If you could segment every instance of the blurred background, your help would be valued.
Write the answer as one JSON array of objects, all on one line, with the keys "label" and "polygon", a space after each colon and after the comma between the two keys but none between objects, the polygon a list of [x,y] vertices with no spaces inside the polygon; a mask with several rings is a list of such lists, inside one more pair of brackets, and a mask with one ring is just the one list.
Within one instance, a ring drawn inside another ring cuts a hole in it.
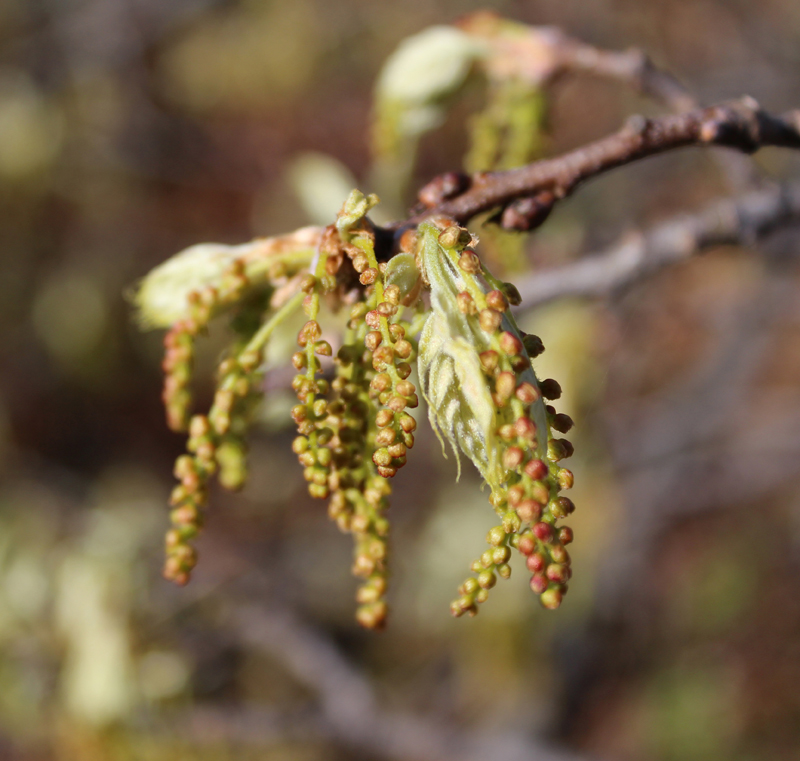
[{"label": "blurred background", "polygon": [[[160,578],[172,464],[184,441],[166,429],[160,404],[160,333],[140,333],[124,296],[151,267],[188,245],[205,241],[234,243],[291,230],[310,221],[297,193],[328,166],[315,152],[335,158],[368,190],[371,92],[382,62],[404,37],[485,6],[465,0],[387,2],[302,0],[0,0],[0,759],[400,759],[483,758],[776,761],[800,756],[800,235],[790,227],[747,249],[721,248],[600,301],[563,300],[524,314],[522,326],[542,337],[547,349],[536,368],[565,387],[559,409],[575,417],[573,582],[563,607],[555,613],[539,609],[520,563],[474,620],[451,620],[447,606],[494,520],[474,471],[455,482],[455,465],[429,433],[421,433],[409,465],[394,481],[392,617],[387,631],[376,635],[355,626],[350,544],[309,497],[290,445],[289,396],[274,383],[251,445],[251,483],[238,495],[215,491],[195,579],[181,590]],[[492,3],[493,10],[526,23],[556,25],[577,38],[608,49],[642,48],[708,103],[749,93],[775,113],[800,106],[800,6],[793,0],[533,0]],[[710,152],[685,150],[622,170],[582,188],[530,240],[524,253],[533,268],[558,267],[611,243],[626,233],[739,190]],[[629,113],[657,111],[620,83],[568,76],[549,89],[545,152],[561,152],[616,129]],[[422,141],[412,186],[462,163],[466,105]],[[800,157],[769,149],[754,160],[770,178],[800,176]],[[224,339],[212,331],[199,359],[198,374],[207,377]]]}]

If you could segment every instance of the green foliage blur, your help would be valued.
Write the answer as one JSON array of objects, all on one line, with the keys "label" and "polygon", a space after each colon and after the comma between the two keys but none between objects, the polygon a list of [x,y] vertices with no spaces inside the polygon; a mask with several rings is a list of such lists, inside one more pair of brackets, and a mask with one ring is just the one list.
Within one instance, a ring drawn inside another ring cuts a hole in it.
[{"label": "green foliage blur", "polygon": [[[252,478],[242,494],[215,493],[195,581],[180,590],[159,577],[172,464],[184,442],[165,428],[160,401],[160,335],[138,331],[124,295],[150,268],[192,243],[237,243],[331,220],[354,183],[368,192],[371,92],[384,59],[405,37],[484,6],[471,1],[173,0],[0,0],[0,671],[0,758],[8,761],[373,758],[323,734],[283,733],[281,716],[306,711],[316,700],[277,658],[251,646],[232,623],[238,605],[288,606],[324,633],[368,676],[386,706],[496,733],[513,728],[586,756],[635,761],[775,761],[800,757],[800,340],[798,236],[786,231],[754,251],[719,250],[602,303],[559,302],[524,315],[521,326],[545,340],[540,376],[560,378],[564,391],[560,408],[576,419],[574,580],[566,604],[554,614],[539,608],[519,566],[475,620],[451,620],[447,603],[493,520],[476,472],[464,472],[460,483],[433,436],[424,434],[393,486],[393,614],[387,633],[361,633],[352,621],[351,546],[307,493],[291,447],[289,378],[276,371],[251,448]],[[587,42],[612,49],[640,46],[708,102],[749,93],[774,112],[800,106],[800,6],[793,0],[748,3],[743,0],[534,0],[493,3],[493,9],[520,22],[556,25]],[[623,232],[697,207],[736,188],[708,155],[685,151],[622,170],[581,190],[517,252],[529,268],[558,266],[611,242]],[[630,113],[657,109],[618,84],[581,77],[560,81],[547,93],[549,116],[536,151],[552,155],[608,133]],[[472,110],[482,101],[477,87],[438,129],[422,136],[407,188],[462,165]],[[756,160],[771,177],[797,175],[799,158],[772,150]],[[197,375],[207,377],[226,339],[220,327],[203,345]],[[408,190],[391,199],[397,213],[414,200]]]}]

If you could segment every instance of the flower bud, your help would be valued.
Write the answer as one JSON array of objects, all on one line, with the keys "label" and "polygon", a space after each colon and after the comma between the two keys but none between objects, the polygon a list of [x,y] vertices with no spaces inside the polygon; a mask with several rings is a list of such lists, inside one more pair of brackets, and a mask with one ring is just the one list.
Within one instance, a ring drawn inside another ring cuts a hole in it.
[{"label": "flower bud", "polygon": [[542,394],[546,399],[553,400],[560,399],[562,391],[559,383],[553,379],[546,379],[539,382],[539,387]]},{"label": "flower bud", "polygon": [[559,607],[562,601],[562,591],[556,587],[552,587],[542,592],[540,596],[541,603],[545,608],[553,610]]},{"label": "flower bud", "polygon": [[488,307],[501,312],[505,312],[508,308],[508,303],[503,293],[498,290],[493,290],[486,294],[486,302]]},{"label": "flower bud", "polygon": [[511,356],[521,354],[523,350],[522,342],[512,333],[508,331],[505,331],[500,334],[499,339],[500,347],[507,355]]},{"label": "flower bud", "polygon": [[496,526],[489,530],[486,539],[487,543],[493,546],[498,546],[504,543],[506,536],[506,532],[501,524],[500,526]]},{"label": "flower bud", "polygon": [[488,333],[493,333],[497,331],[502,322],[502,314],[496,310],[487,308],[482,310],[479,314],[479,324],[482,330]]},{"label": "flower bud", "polygon": [[473,250],[466,248],[459,258],[458,265],[460,269],[469,274],[477,274],[481,272],[481,265],[480,260]]}]

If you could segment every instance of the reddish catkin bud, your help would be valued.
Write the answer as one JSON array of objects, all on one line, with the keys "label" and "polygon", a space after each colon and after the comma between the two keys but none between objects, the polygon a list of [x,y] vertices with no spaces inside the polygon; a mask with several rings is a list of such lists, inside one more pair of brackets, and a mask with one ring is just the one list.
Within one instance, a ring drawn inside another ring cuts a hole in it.
[{"label": "reddish catkin bud", "polygon": [[508,303],[504,294],[498,290],[493,290],[486,294],[486,300],[487,306],[500,312],[505,312],[508,308]]},{"label": "reddish catkin bud", "polygon": [[548,582],[545,576],[537,573],[538,574],[533,575],[530,582],[530,586],[533,592],[540,595],[547,589]]},{"label": "reddish catkin bud", "polygon": [[499,341],[501,349],[509,356],[517,355],[522,353],[523,347],[522,342],[513,334],[507,331],[505,331],[500,334]]},{"label": "reddish catkin bud", "polygon": [[535,402],[540,398],[540,394],[534,385],[526,381],[520,384],[515,393],[517,398],[524,404],[529,405]]},{"label": "reddish catkin bud", "polygon": [[382,341],[382,334],[378,331],[374,330],[369,332],[365,335],[364,342],[365,346],[371,351],[375,351],[380,345]]},{"label": "reddish catkin bud", "polygon": [[514,388],[516,384],[516,380],[513,373],[507,372],[501,372],[497,377],[495,383],[495,390],[498,396],[505,400],[509,399],[514,392]]},{"label": "reddish catkin bud", "polygon": [[542,480],[547,476],[549,471],[547,465],[540,459],[535,459],[530,461],[526,464],[524,469],[526,474],[533,480]]},{"label": "reddish catkin bud", "polygon": [[516,507],[517,514],[519,515],[520,519],[528,523],[534,523],[540,519],[542,508],[540,504],[534,500],[530,499],[527,499],[520,502]]},{"label": "reddish catkin bud", "polygon": [[479,359],[484,370],[491,375],[497,367],[499,359],[499,356],[497,352],[492,350],[487,350],[479,354]]},{"label": "reddish catkin bud", "polygon": [[544,522],[538,522],[533,528],[533,532],[537,538],[544,542],[551,542],[553,535],[553,530],[551,526]]},{"label": "reddish catkin bud", "polygon": [[470,294],[466,292],[462,292],[457,295],[457,303],[460,313],[467,315],[474,315],[477,311],[474,300]]},{"label": "reddish catkin bud", "polygon": [[529,442],[534,442],[536,435],[536,427],[532,420],[523,417],[516,420],[514,424],[514,430],[517,436]]},{"label": "reddish catkin bud", "polygon": [[526,567],[533,573],[541,573],[544,569],[546,565],[546,560],[543,554],[538,552],[531,552],[526,559]]},{"label": "reddish catkin bud", "polygon": [[524,455],[523,451],[518,447],[509,447],[503,454],[502,460],[503,462],[503,466],[508,470],[514,470],[519,466],[523,459]]},{"label": "reddish catkin bud", "polygon": [[494,309],[482,309],[479,315],[479,324],[482,330],[488,333],[493,333],[497,331],[501,324],[502,320],[502,314]]}]

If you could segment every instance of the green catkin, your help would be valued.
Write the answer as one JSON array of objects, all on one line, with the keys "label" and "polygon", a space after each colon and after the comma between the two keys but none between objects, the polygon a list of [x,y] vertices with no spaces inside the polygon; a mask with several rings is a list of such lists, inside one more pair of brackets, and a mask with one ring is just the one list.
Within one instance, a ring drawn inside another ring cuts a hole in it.
[{"label": "green catkin", "polygon": [[[573,511],[573,503],[558,493],[572,478],[561,477],[557,460],[571,455],[571,445],[565,440],[551,438],[551,425],[558,417],[544,406],[543,397],[561,393],[555,381],[537,381],[525,343],[536,348],[541,342],[522,335],[510,314],[507,292],[491,286],[497,282],[483,267],[475,251],[468,246],[469,234],[456,226],[423,224],[420,229],[422,269],[431,287],[431,312],[420,343],[420,377],[433,427],[475,462],[491,489],[490,501],[501,522],[486,535],[490,548],[471,565],[475,575],[460,585],[458,598],[450,605],[453,615],[475,614],[499,576],[506,578],[510,575],[509,546],[521,550],[532,573],[531,586],[545,607],[558,607],[571,574],[569,557],[555,522]],[[563,415],[557,423],[568,430],[572,422]]]},{"label": "green catkin", "polygon": [[[314,271],[297,279],[298,292],[259,326],[256,305],[236,323],[245,334],[242,342],[220,365],[213,403],[207,415],[194,415],[189,422],[188,453],[178,458],[174,472],[180,483],[174,488],[164,576],[186,584],[197,559],[192,543],[202,525],[210,478],[215,474],[225,488],[239,489],[246,479],[246,432],[249,415],[261,395],[263,349],[270,336],[301,305],[308,318],[297,335],[298,350],[291,359],[297,372],[291,385],[299,398],[291,413],[298,432],[293,445],[311,496],[328,500],[328,513],[341,530],[354,536],[353,574],[358,578],[356,621],[365,628],[382,629],[388,615],[389,531],[388,511],[392,478],[405,463],[418,425],[409,411],[418,405],[417,390],[410,378],[415,360],[431,423],[443,440],[472,460],[490,486],[490,500],[499,521],[486,535],[488,547],[472,564],[473,575],[464,582],[450,608],[454,615],[474,615],[498,580],[511,576],[510,558],[514,548],[524,556],[532,588],[546,608],[559,606],[572,572],[566,546],[572,539],[572,529],[555,525],[574,510],[573,502],[559,493],[573,485],[573,474],[558,463],[572,454],[572,444],[553,433],[568,433],[573,421],[544,402],[561,396],[555,380],[538,381],[530,361],[544,350],[540,339],[520,332],[508,309],[520,299],[513,285],[496,280],[480,262],[471,233],[446,220],[424,222],[404,240],[406,249],[386,264],[376,260],[374,230],[365,215],[377,200],[354,191],[320,246]],[[165,361],[170,387],[164,399],[173,423],[185,426],[194,337],[204,328],[214,311],[242,300],[248,283],[236,266],[220,284],[190,298],[190,315],[178,321],[168,335]],[[350,293],[350,319],[335,355],[319,321],[322,300],[342,297],[336,275],[347,260],[359,279],[359,290]],[[334,364],[331,383],[321,374],[325,357]],[[423,285],[430,289],[430,308],[419,295]]]}]

